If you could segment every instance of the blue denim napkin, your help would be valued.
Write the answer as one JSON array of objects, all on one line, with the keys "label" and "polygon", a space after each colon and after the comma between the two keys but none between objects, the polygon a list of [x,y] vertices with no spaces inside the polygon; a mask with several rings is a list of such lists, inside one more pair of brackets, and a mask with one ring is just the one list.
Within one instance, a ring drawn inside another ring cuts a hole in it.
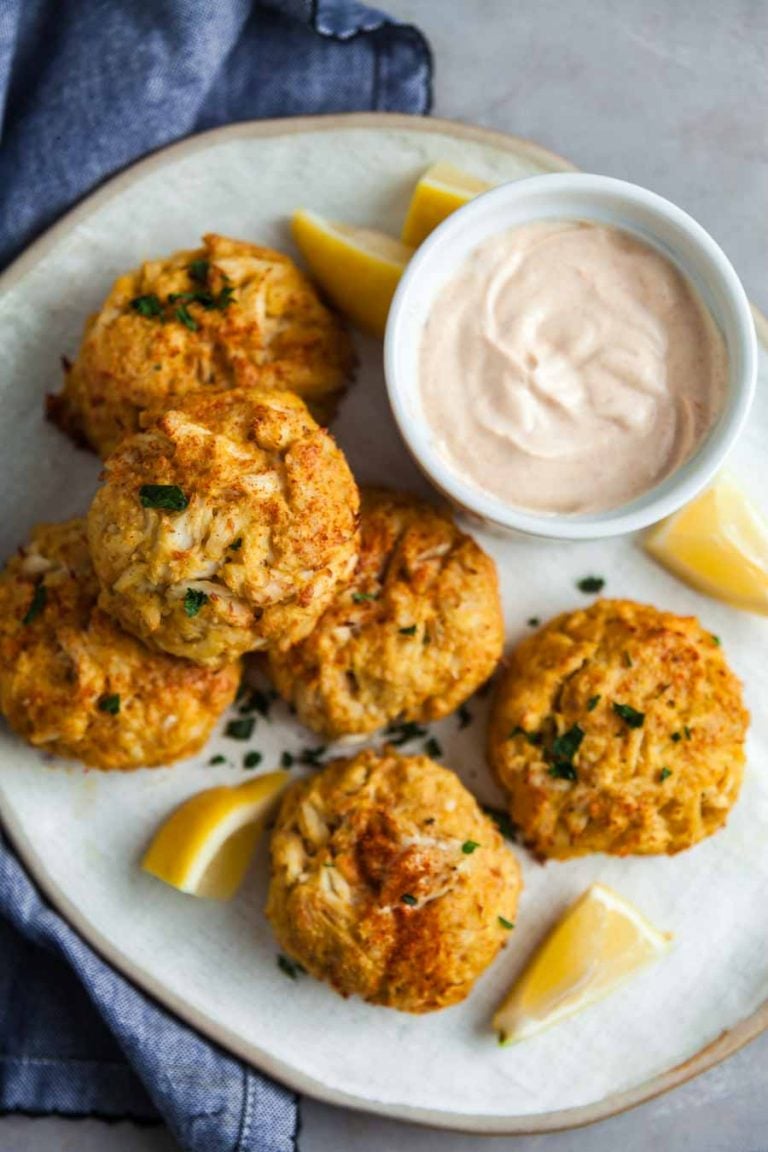
[{"label": "blue denim napkin", "polygon": [[[345,0],[133,0],[0,0],[0,266],[9,260],[71,204],[104,179],[139,156],[187,134],[225,122],[262,117],[372,109],[420,113],[429,111],[431,64],[428,46],[417,29],[392,23],[382,12]],[[0,835],[0,1110],[165,1120],[181,1146],[191,1152],[286,1152],[296,1147],[297,1103],[293,1094],[210,1045],[113,971],[43,901],[6,841]]]}]

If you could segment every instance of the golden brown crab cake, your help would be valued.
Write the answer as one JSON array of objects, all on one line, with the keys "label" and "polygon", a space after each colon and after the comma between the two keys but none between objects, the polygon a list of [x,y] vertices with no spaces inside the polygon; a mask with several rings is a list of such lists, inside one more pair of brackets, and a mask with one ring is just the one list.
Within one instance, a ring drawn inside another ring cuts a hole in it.
[{"label": "golden brown crab cake", "polygon": [[514,924],[521,883],[519,865],[496,828],[455,774],[423,756],[404,757],[386,749],[363,751],[350,760],[338,760],[291,787],[283,801],[271,841],[272,871],[267,913],[281,947],[317,978],[329,982],[342,996],[357,995],[374,1003],[420,1014],[462,1001],[504,944]]},{"label": "golden brown crab cake", "polygon": [[292,649],[270,652],[270,669],[277,690],[294,705],[303,724],[331,739],[366,735],[393,721],[429,722],[450,714],[492,674],[503,648],[503,620],[495,562],[443,512],[409,495],[374,489],[362,492],[360,556],[352,582],[341,590],[307,637]]},{"label": "golden brown crab cake", "polygon": [[526,844],[541,857],[565,858],[593,852],[624,854],[678,853],[721,828],[736,800],[742,780],[749,715],[744,706],[740,682],[728,666],[718,640],[695,620],[625,600],[599,600],[589,608],[560,615],[516,647],[497,689],[490,719],[489,754],[496,776],[510,795],[510,812]]},{"label": "golden brown crab cake", "polygon": [[354,368],[355,358],[350,338],[339,320],[323,305],[311,283],[287,255],[264,247],[216,235],[206,235],[201,248],[146,263],[117,279],[100,311],[87,321],[78,357],[67,369],[63,392],[49,399],[49,415],[66,431],[90,445],[105,458],[125,435],[136,432],[145,409],[166,410],[189,391],[257,386],[294,391],[303,397],[319,420],[326,423]]},{"label": "golden brown crab cake", "polygon": [[245,652],[300,641],[331,601],[338,582],[349,578],[357,557],[358,492],[345,458],[328,433],[317,426],[300,397],[271,390],[251,389],[190,396],[142,433],[125,439],[105,464],[105,482],[96,494],[88,516],[89,545],[101,589],[100,605],[130,631],[156,648],[211,666],[220,666]]},{"label": "golden brown crab cake", "polygon": [[129,769],[166,764],[197,752],[206,742],[218,718],[235,698],[240,676],[238,661],[215,671],[146,648],[97,606],[98,586],[88,552],[84,520],[79,519],[53,525],[41,525],[34,530],[30,544],[13,556],[0,574],[0,707],[10,726],[29,743],[60,756],[75,758],[100,769]]}]

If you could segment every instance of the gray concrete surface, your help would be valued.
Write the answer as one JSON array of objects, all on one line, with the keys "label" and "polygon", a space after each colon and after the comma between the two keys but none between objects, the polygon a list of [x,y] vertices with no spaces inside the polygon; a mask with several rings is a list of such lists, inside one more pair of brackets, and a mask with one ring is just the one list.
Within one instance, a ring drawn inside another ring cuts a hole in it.
[{"label": "gray concrete surface", "polygon": [[[768,122],[765,111],[768,94],[768,3],[760,0],[488,0],[378,0],[397,16],[419,23],[431,40],[436,60],[435,113],[525,135],[565,155],[582,168],[639,182],[678,202],[704,224],[725,248],[755,302],[768,311]],[[478,1147],[489,1152],[643,1152],[768,1152],[768,1040],[767,1036],[720,1067],[670,1095],[589,1129],[559,1135],[489,1140],[431,1132],[305,1102],[301,1152],[470,1152]],[[0,1152],[171,1152],[175,1144],[164,1130],[78,1120],[0,1118]]]}]

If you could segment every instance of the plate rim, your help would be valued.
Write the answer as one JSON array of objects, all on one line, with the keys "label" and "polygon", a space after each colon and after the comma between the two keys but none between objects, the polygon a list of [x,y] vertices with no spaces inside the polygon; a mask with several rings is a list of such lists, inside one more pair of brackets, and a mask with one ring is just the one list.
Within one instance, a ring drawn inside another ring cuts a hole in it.
[{"label": "plate rim", "polygon": [[[182,997],[133,964],[105,935],[86,920],[79,910],[59,888],[15,815],[0,810],[0,826],[46,900],[101,958],[190,1027],[246,1063],[295,1091],[327,1104],[436,1129],[475,1135],[537,1135],[583,1127],[619,1114],[662,1095],[721,1063],[768,1029],[768,1000],[684,1061],[622,1092],[613,1093],[589,1104],[525,1116],[496,1116],[480,1113],[464,1114],[377,1101],[331,1088],[252,1045],[190,1006]],[[421,131],[475,141],[518,156],[523,155],[552,171],[576,171],[576,166],[557,153],[522,137],[450,119],[378,112],[366,112],[247,121],[211,129],[158,149],[112,175],[33,240],[0,275],[0,294],[12,287],[38,264],[71,227],[152,171],[216,144],[240,138],[260,138],[348,129]],[[768,346],[768,320],[753,304],[752,308],[759,339]]]}]

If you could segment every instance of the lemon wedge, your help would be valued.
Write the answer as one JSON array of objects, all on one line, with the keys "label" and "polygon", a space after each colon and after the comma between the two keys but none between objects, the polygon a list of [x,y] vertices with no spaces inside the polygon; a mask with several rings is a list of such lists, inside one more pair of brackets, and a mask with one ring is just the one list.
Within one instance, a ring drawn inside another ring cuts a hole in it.
[{"label": "lemon wedge", "polygon": [[714,485],[681,510],[654,528],[644,539],[644,548],[658,561],[687,583],[707,594],[743,609],[768,615],[768,525],[732,478],[722,475]]},{"label": "lemon wedge", "polygon": [[641,967],[667,951],[672,937],[657,930],[629,903],[611,889],[601,884],[593,884],[567,912],[541,945],[493,1018],[493,1024],[502,1044],[514,1043],[532,1035],[604,997]]},{"label": "lemon wedge", "polygon": [[445,162],[440,162],[431,166],[418,182],[414,190],[401,235],[402,241],[409,245],[418,246],[447,216],[482,192],[487,191],[492,185]]},{"label": "lemon wedge", "polygon": [[266,817],[275,799],[291,780],[287,773],[277,772],[260,776],[237,787],[216,787],[196,794],[171,813],[156,832],[142,860],[143,869],[178,890],[195,896],[226,900],[232,898],[242,883]]},{"label": "lemon wedge", "polygon": [[300,210],[293,215],[292,228],[293,236],[314,277],[338,309],[361,329],[379,337],[383,335],[391,300],[403,271],[413,252],[412,248],[398,240],[381,232],[330,221],[310,211]]}]

